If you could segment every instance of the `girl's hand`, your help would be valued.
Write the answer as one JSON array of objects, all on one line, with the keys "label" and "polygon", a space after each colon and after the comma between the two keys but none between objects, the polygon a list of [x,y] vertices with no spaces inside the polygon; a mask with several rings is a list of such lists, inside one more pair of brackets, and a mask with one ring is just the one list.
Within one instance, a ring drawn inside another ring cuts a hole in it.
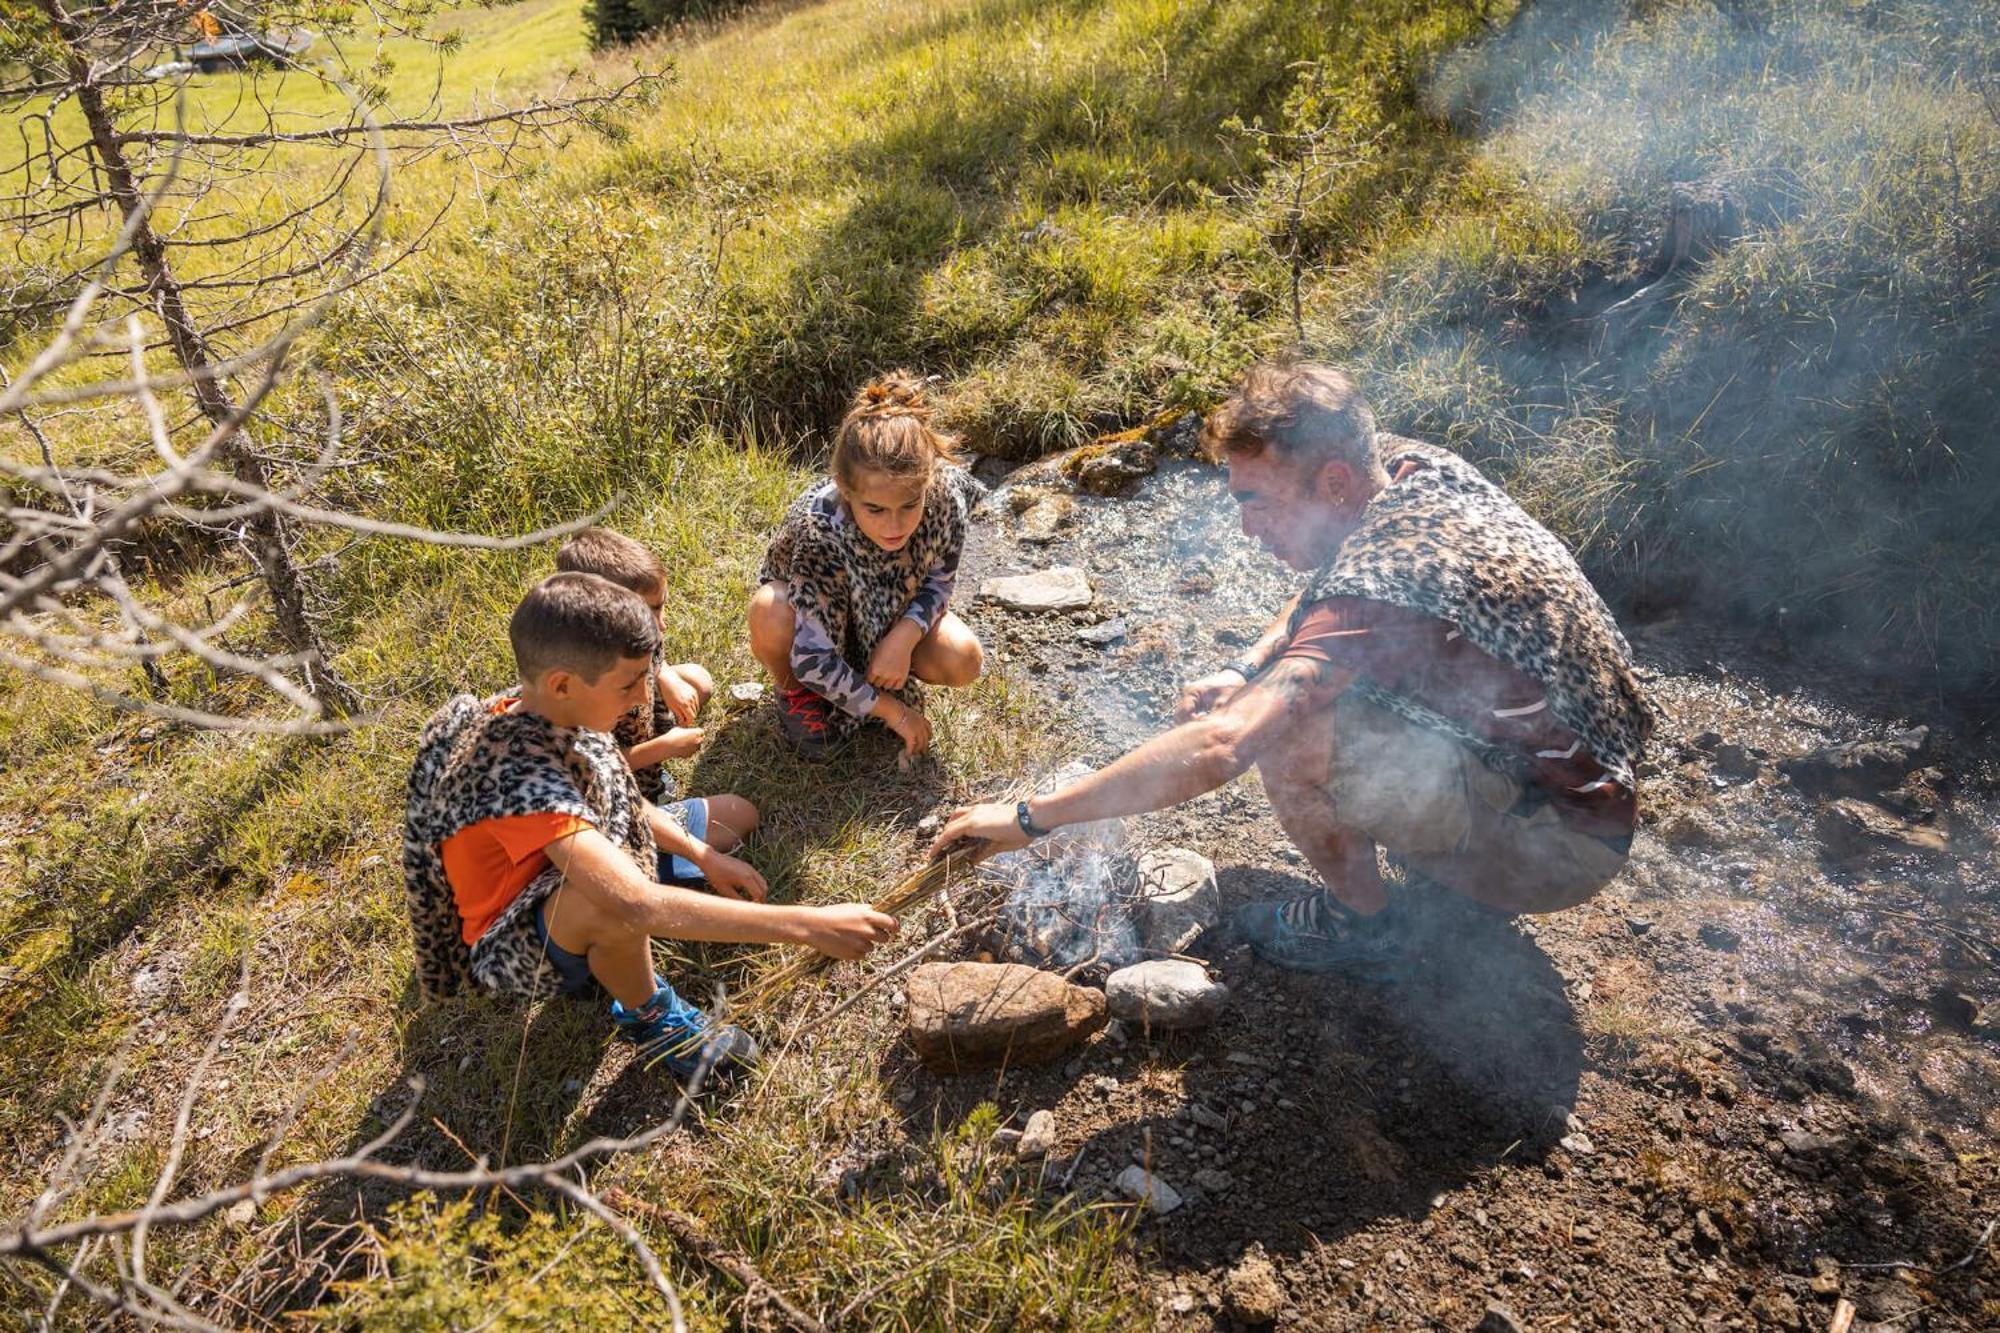
[{"label": "girl's hand", "polygon": [[661,758],[684,758],[696,754],[700,749],[705,733],[703,728],[676,727],[671,729],[660,738],[659,753]]},{"label": "girl's hand", "polygon": [[698,711],[700,700],[697,691],[669,667],[662,667],[656,675],[656,686],[663,701],[676,721],[684,728],[693,721]]},{"label": "girl's hand", "polygon": [[879,689],[900,689],[909,677],[912,654],[923,633],[911,620],[899,619],[897,623],[882,639],[871,656],[867,677],[868,682]]},{"label": "girl's hand", "polygon": [[913,757],[927,749],[932,741],[932,726],[922,712],[888,696],[884,696],[893,706],[882,720],[903,740],[906,755]]}]

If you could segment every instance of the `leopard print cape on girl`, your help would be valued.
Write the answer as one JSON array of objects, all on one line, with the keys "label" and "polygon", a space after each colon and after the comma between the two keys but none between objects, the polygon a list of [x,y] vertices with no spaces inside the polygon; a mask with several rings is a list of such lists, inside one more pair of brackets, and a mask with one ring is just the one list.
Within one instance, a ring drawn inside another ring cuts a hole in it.
[{"label": "leopard print cape on girl", "polygon": [[463,943],[463,924],[441,861],[440,844],[459,831],[489,818],[546,813],[570,815],[588,822],[627,851],[651,879],[656,867],[653,835],[636,782],[610,734],[558,727],[535,713],[494,711],[506,694],[485,700],[462,694],[451,699],[423,728],[409,782],[404,845],[404,868],[419,979],[425,996],[437,1000],[475,983],[499,992],[548,995],[555,992],[559,979],[547,961],[534,923],[533,908],[561,884],[562,873],[552,864],[531,882],[472,947]]},{"label": "leopard print cape on girl", "polygon": [[[1346,538],[1330,562],[1309,578],[1292,621],[1294,629],[1309,606],[1333,597],[1359,597],[1392,604],[1455,625],[1474,646],[1541,684],[1554,715],[1579,738],[1610,776],[1629,790],[1636,790],[1635,771],[1656,718],[1632,670],[1630,649],[1607,607],[1564,545],[1468,462],[1444,449],[1384,434],[1381,438],[1384,469],[1393,477],[1408,463],[1416,469],[1371,498],[1358,528]],[[1494,768],[1524,776],[1525,761],[1416,699],[1392,691],[1364,677],[1351,688],[1382,707],[1454,739]]]},{"label": "leopard print cape on girl", "polygon": [[[837,488],[831,479],[815,484],[793,504],[768,546],[758,577],[759,583],[784,581],[792,607],[818,620],[849,665],[865,675],[874,648],[904,614],[932,569],[963,549],[969,514],[986,494],[986,488],[961,467],[942,463],[934,469],[925,494],[924,513],[908,542],[899,551],[884,550],[868,538],[840,503],[828,501]],[[837,730],[850,730],[860,722],[836,709],[831,722]]]}]

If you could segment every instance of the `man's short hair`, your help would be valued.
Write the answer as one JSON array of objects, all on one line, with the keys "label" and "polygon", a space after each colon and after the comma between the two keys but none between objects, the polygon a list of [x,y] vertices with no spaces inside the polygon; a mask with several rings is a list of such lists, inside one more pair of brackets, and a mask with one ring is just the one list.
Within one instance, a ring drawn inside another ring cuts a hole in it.
[{"label": "man's short hair", "polygon": [[1256,364],[1244,373],[1226,400],[1205,419],[1200,444],[1211,459],[1220,461],[1230,455],[1254,456],[1270,448],[1281,458],[1314,464],[1340,460],[1371,477],[1382,471],[1375,418],[1364,394],[1346,373],[1320,362],[1275,361]]},{"label": "man's short hair", "polygon": [[581,530],[566,541],[556,554],[557,571],[595,574],[646,598],[663,590],[667,573],[662,563],[650,549],[628,536],[606,527],[594,526]]},{"label": "man's short hair", "polygon": [[593,685],[608,670],[621,661],[652,657],[661,639],[657,619],[636,593],[593,573],[562,572],[547,577],[524,596],[509,621],[510,640],[522,681],[531,685],[555,669],[569,670]]}]

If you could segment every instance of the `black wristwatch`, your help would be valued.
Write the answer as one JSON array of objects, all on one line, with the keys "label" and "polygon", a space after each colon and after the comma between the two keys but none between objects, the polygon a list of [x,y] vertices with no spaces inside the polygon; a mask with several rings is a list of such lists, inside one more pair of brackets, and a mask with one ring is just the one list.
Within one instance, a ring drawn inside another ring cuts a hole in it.
[{"label": "black wristwatch", "polygon": [[1021,830],[1032,839],[1046,836],[1052,831],[1036,825],[1031,818],[1028,799],[1023,799],[1017,802],[1016,813],[1016,821]]},{"label": "black wristwatch", "polygon": [[1226,665],[1223,670],[1236,672],[1244,677],[1246,684],[1254,681],[1263,668],[1259,664],[1240,658]]}]

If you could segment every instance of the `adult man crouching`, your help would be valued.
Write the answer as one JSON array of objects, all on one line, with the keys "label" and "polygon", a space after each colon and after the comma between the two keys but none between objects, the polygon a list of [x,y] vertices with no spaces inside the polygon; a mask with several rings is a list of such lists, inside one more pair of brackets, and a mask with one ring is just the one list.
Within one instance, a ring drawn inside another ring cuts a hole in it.
[{"label": "adult man crouching", "polygon": [[1627,860],[1637,813],[1635,770],[1654,722],[1613,617],[1563,545],[1467,462],[1442,449],[1378,433],[1366,399],[1344,373],[1320,363],[1257,365],[1204,425],[1203,447],[1224,462],[1245,533],[1308,579],[1242,660],[1185,688],[1176,706],[1177,725],[1102,769],[1030,801],[957,810],[937,841],[985,837],[996,851],[1019,847],[1059,826],[1166,808],[1218,787],[1256,765],[1280,823],[1324,881],[1324,890],[1289,902],[1251,904],[1236,914],[1236,929],[1264,959],[1296,969],[1364,968],[1396,952],[1399,919],[1377,869],[1378,844],[1432,880],[1500,913],[1548,912],[1579,904],[1605,886]]}]

